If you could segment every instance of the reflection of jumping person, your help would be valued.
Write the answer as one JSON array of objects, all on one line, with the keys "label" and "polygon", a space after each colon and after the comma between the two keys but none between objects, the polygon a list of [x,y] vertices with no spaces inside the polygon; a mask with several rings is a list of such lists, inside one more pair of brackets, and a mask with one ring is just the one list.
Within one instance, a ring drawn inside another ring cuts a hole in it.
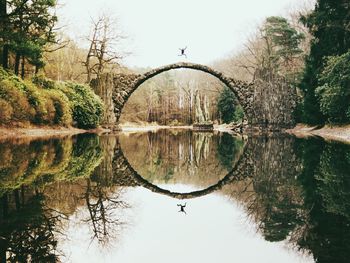
[{"label": "reflection of jumping person", "polygon": [[184,48],[179,48],[180,52],[181,53],[177,56],[185,56],[187,59],[187,55],[185,53],[186,48],[187,50],[187,46]]},{"label": "reflection of jumping person", "polygon": [[185,205],[179,204],[176,205],[180,207],[180,210],[177,212],[182,212],[186,214],[187,214],[185,210],[184,209],[186,206],[186,202]]}]

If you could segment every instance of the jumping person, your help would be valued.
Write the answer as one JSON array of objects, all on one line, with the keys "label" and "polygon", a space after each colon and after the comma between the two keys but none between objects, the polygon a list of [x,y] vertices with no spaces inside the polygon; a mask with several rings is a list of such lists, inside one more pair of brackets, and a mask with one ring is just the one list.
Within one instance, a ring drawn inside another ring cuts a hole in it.
[{"label": "jumping person", "polygon": [[187,46],[184,48],[179,48],[180,52],[181,53],[177,56],[185,56],[187,59],[187,55],[185,53],[186,48],[187,50]]},{"label": "jumping person", "polygon": [[180,210],[177,212],[182,212],[186,214],[187,214],[185,210],[184,209],[186,206],[186,202],[185,205],[179,204],[176,205],[180,207]]}]

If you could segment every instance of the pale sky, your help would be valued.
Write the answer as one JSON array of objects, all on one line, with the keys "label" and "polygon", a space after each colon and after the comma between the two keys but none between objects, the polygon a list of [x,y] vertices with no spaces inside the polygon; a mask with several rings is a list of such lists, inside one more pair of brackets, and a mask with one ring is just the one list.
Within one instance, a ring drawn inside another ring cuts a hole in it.
[{"label": "pale sky", "polygon": [[[58,13],[61,22],[75,39],[82,40],[84,35],[88,35],[89,29],[90,17],[97,17],[100,12],[107,12],[116,16],[119,21],[119,27],[128,38],[123,43],[123,50],[133,53],[124,59],[124,64],[133,67],[154,67],[181,61],[186,61],[207,64],[226,56],[242,48],[244,43],[251,32],[267,17],[273,15],[285,15],[291,7],[310,0],[171,0],[59,0],[63,6]],[[186,51],[188,58],[178,56],[180,47],[188,47]]]}]

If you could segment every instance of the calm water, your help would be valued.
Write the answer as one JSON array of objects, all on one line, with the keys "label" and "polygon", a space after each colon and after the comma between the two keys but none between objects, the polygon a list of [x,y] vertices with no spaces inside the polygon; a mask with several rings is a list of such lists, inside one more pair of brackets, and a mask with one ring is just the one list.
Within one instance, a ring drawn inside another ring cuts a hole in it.
[{"label": "calm water", "polygon": [[163,130],[156,133],[124,133],[114,136],[81,135],[72,138],[37,141],[19,140],[0,143],[0,262],[33,262],[228,262],[280,263],[284,262],[350,262],[350,146],[338,143],[327,143],[320,139],[298,139],[284,135],[265,137],[240,138],[221,133],[195,133],[188,131],[175,131]]}]

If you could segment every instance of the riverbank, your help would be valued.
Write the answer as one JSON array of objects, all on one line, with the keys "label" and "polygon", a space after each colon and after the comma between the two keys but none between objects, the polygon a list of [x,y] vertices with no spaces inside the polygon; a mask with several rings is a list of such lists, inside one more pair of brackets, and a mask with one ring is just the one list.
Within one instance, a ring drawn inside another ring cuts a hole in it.
[{"label": "riverbank", "polygon": [[[0,126],[0,140],[23,138],[32,138],[30,139],[40,138],[63,137],[86,133],[93,133],[100,134],[110,132],[110,130],[101,128],[86,130],[72,127],[48,126],[33,126],[25,128],[13,127],[9,128]],[[314,126],[309,126],[302,124],[298,124],[295,128],[286,130],[287,133],[292,134],[299,138],[306,138],[312,136],[320,136],[327,140],[332,140],[339,141],[350,144],[350,125],[342,126],[325,126],[321,128]],[[142,132],[155,131],[163,129],[193,129],[193,126],[172,126],[151,125],[147,126],[122,126],[121,129],[124,132]],[[235,133],[224,125],[214,125],[214,131],[233,133]]]},{"label": "riverbank", "polygon": [[[175,129],[182,130],[180,129],[188,130],[192,130],[194,129],[192,125],[175,126],[163,125],[155,125],[157,124],[151,125],[146,125],[120,125],[121,131],[124,132],[144,132],[153,131],[155,132],[159,130],[166,129],[170,129],[177,130]],[[214,125],[212,131],[225,132],[229,133],[236,134],[231,128],[231,126],[226,124],[221,124],[223,125]]]},{"label": "riverbank", "polygon": [[33,126],[25,128],[21,128],[13,127],[9,128],[0,126],[0,140],[16,139],[27,138],[33,139],[40,138],[58,138],[67,136],[71,136],[79,134],[88,133],[102,133],[107,131],[107,130],[100,128],[89,130],[80,129],[72,127],[48,126]]},{"label": "riverbank", "polygon": [[316,126],[309,126],[301,124],[298,124],[295,128],[287,130],[287,132],[296,136],[299,138],[303,138],[313,136],[319,136],[327,140],[340,141],[340,142],[349,143],[350,145],[350,125],[340,126],[330,126],[326,125],[320,128]]},{"label": "riverbank", "polygon": [[122,132],[140,132],[157,131],[163,129],[193,129],[193,127],[191,126],[176,126],[158,125],[154,125],[136,126],[138,125],[132,126],[127,126],[121,125],[120,127]]}]

